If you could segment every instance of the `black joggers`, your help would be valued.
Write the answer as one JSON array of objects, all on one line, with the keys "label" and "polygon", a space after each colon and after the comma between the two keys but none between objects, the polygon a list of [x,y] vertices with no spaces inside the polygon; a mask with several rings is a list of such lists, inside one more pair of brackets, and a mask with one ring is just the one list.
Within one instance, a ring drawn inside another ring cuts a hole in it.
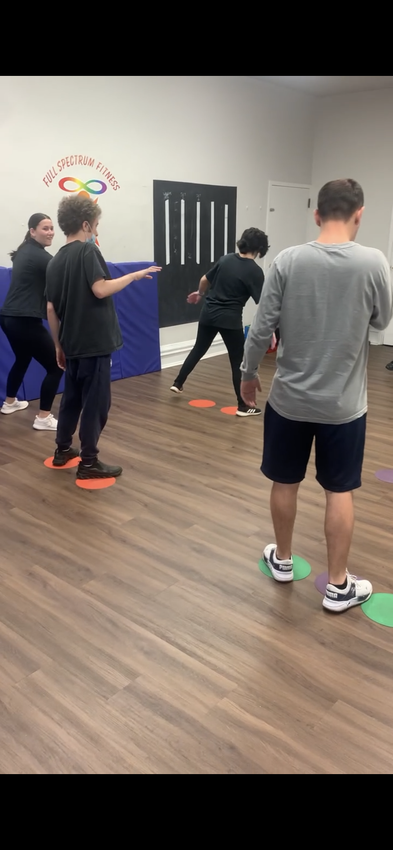
[{"label": "black joggers", "polygon": [[227,349],[232,371],[232,378],[239,409],[245,409],[245,405],[240,394],[241,375],[240,366],[243,358],[244,344],[244,333],[242,328],[238,329],[227,329],[206,325],[199,323],[195,345],[187,357],[176,379],[175,383],[181,388],[189,375],[209,349],[219,332]]},{"label": "black joggers", "polygon": [[81,416],[79,434],[81,446],[80,452],[82,463],[88,465],[94,462],[98,454],[98,441],[101,433],[106,424],[111,404],[111,355],[66,360],[65,387],[60,406],[56,441],[59,451],[68,450],[71,446],[73,437]]},{"label": "black joggers", "polygon": [[5,316],[0,316],[0,326],[7,337],[16,359],[8,375],[6,391],[7,397],[15,398],[32,359],[36,360],[47,372],[41,387],[40,400],[40,411],[51,411],[54,399],[57,392],[62,374],[62,370],[57,366],[55,346],[51,336],[40,318]]}]

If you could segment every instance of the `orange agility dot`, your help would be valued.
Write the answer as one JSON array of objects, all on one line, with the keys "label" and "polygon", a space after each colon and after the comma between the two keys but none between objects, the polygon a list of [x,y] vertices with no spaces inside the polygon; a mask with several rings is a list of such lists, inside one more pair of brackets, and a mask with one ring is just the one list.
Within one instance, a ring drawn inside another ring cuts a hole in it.
[{"label": "orange agility dot", "polygon": [[229,407],[225,407],[221,408],[221,412],[228,415],[236,415],[237,409],[237,407],[233,406]]},{"label": "orange agility dot", "polygon": [[76,479],[76,484],[79,488],[87,490],[96,490],[105,489],[110,487],[115,484],[116,480],[113,476],[112,478],[98,479]]},{"label": "orange agility dot", "polygon": [[189,405],[193,407],[202,408],[207,408],[214,407],[216,403],[214,401],[203,399],[199,399],[195,400],[189,401]]}]

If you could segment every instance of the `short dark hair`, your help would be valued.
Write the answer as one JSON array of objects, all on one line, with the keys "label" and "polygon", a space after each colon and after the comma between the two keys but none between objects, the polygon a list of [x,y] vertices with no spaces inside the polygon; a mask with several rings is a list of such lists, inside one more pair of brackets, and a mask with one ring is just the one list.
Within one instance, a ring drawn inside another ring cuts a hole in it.
[{"label": "short dark hair", "polygon": [[364,194],[362,188],[358,182],[352,179],[338,179],[327,183],[322,187],[318,195],[317,208],[321,221],[336,220],[347,221],[359,210],[364,206]]},{"label": "short dark hair", "polygon": [[269,248],[268,239],[267,235],[261,230],[254,227],[252,227],[245,230],[237,243],[238,248],[240,253],[258,253],[259,257],[261,258],[265,256]]},{"label": "short dark hair", "polygon": [[12,262],[13,262],[17,253],[22,246],[27,242],[33,241],[30,233],[30,229],[36,229],[40,222],[47,219],[51,221],[51,217],[43,213],[36,213],[31,215],[28,221],[28,229],[23,241],[18,247],[17,249],[10,252],[10,257]]},{"label": "short dark hair", "polygon": [[59,205],[57,219],[60,228],[66,236],[75,235],[81,230],[84,222],[88,222],[92,226],[102,213],[101,208],[89,198],[79,195],[63,198]]}]

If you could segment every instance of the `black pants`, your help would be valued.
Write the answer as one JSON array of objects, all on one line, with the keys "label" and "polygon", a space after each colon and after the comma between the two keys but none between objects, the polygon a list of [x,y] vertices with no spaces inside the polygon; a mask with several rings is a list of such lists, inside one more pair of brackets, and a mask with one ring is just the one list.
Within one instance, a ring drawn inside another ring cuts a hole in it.
[{"label": "black pants", "polygon": [[81,458],[83,463],[90,464],[95,460],[98,454],[97,444],[102,431],[106,424],[111,404],[111,355],[106,356],[75,359],[66,359],[65,387],[60,406],[56,443],[60,451],[69,449],[81,415],[79,435],[81,446]]},{"label": "black pants", "polygon": [[182,386],[191,372],[210,348],[217,334],[220,333],[227,350],[232,370],[232,376],[233,384],[239,408],[245,408],[245,405],[241,397],[240,392],[241,376],[240,367],[243,357],[244,345],[244,333],[242,328],[238,329],[229,329],[214,327],[209,325],[199,324],[195,345],[187,357],[176,379],[176,383]]},{"label": "black pants", "polygon": [[32,359],[36,360],[45,369],[47,373],[41,386],[40,399],[40,409],[44,411],[50,411],[62,376],[62,371],[57,365],[55,347],[51,336],[43,324],[42,320],[37,318],[22,317],[0,316],[0,326],[7,337],[16,359],[8,375],[6,391],[7,397],[15,398]]}]

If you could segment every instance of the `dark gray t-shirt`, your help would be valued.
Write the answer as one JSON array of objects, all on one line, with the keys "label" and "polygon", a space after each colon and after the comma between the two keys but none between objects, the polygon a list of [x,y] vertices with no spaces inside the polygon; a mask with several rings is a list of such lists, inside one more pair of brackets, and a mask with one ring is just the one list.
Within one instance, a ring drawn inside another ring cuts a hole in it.
[{"label": "dark gray t-shirt", "polygon": [[349,422],[363,415],[367,409],[367,372],[369,326],[382,331],[390,324],[393,313],[393,290],[388,262],[381,251],[352,242],[328,245],[313,242],[285,250],[276,257],[267,275],[260,302],[246,341],[242,367],[243,381],[256,376],[259,364],[268,349],[273,331],[279,326],[281,338],[277,355],[277,367],[269,397],[269,403],[280,415],[293,420],[332,424]]},{"label": "dark gray t-shirt", "polygon": [[45,297],[46,275],[47,266],[51,259],[51,255],[36,240],[30,239],[19,248],[14,257],[11,282],[6,298],[1,311],[2,316],[25,317],[42,319],[46,318],[46,301]]},{"label": "dark gray t-shirt", "polygon": [[92,290],[93,284],[100,279],[110,279],[110,275],[104,260],[99,250],[94,244],[78,241],[65,244],[47,266],[46,289],[47,300],[53,303],[55,311],[61,322],[59,340],[67,359],[109,355],[123,346],[122,338],[112,296],[98,300]]}]

